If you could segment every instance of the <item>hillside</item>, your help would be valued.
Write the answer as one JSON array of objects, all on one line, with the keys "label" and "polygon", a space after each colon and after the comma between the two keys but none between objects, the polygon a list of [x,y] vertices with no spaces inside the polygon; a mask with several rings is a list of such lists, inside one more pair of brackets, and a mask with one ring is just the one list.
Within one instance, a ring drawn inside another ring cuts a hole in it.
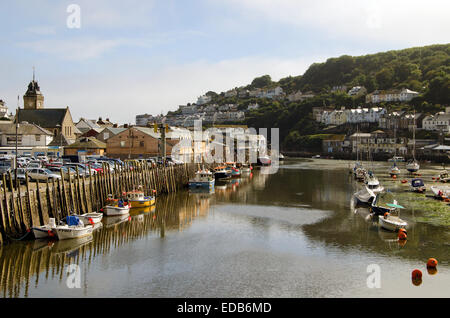
[{"label": "hillside", "polygon": [[[314,93],[314,97],[301,101],[290,102],[287,98],[260,98],[248,96],[228,96],[223,92],[219,94],[210,91],[205,94],[212,98],[209,104],[236,104],[238,110],[246,110],[248,105],[257,103],[260,107],[245,114],[245,122],[248,126],[256,128],[270,128],[275,127],[280,129],[280,139],[283,149],[294,149],[318,143],[305,136],[315,135],[323,133],[323,127],[312,118],[312,107],[325,106],[334,108],[347,107],[354,107],[365,105],[365,95],[350,96],[346,93],[354,86],[364,86],[369,94],[377,89],[382,90],[401,88],[406,88],[419,92],[419,96],[413,99],[407,104],[398,102],[384,103],[378,104],[391,110],[414,110],[424,113],[434,113],[443,109],[445,105],[450,105],[450,44],[443,44],[392,51],[354,57],[346,55],[335,58],[329,58],[325,63],[313,63],[303,75],[286,77],[274,82],[268,74],[255,78],[249,85],[234,89],[237,91],[274,88],[280,86],[286,96],[298,91]],[[343,91],[332,91],[335,86],[347,86]]]}]

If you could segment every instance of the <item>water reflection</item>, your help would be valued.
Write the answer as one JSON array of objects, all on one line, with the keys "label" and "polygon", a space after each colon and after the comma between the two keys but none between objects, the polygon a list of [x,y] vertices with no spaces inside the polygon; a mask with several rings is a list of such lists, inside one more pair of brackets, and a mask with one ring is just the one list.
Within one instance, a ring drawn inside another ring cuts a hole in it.
[{"label": "water reflection", "polygon": [[109,253],[115,248],[150,235],[164,237],[166,232],[173,230],[181,231],[192,224],[194,218],[201,218],[206,216],[210,207],[210,197],[183,193],[175,195],[169,195],[158,198],[156,206],[131,210],[130,215],[109,217],[104,217],[102,221],[103,228],[94,231],[92,235],[77,239],[57,241],[41,240],[14,243],[0,248],[0,284],[3,297],[11,297],[28,296],[30,284],[34,279],[34,288],[37,288],[43,274],[46,281],[55,279],[61,281],[67,277],[66,266],[70,264],[79,264],[84,261],[89,268],[94,258]]}]

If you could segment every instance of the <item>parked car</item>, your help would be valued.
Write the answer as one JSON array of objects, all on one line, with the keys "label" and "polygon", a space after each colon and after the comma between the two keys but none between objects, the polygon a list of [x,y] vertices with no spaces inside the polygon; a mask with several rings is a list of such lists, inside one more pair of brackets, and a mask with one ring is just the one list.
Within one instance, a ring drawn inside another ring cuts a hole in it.
[{"label": "parked car", "polygon": [[49,169],[43,168],[34,168],[28,170],[28,174],[31,180],[52,180],[61,179],[61,175],[51,171]]},{"label": "parked car", "polygon": [[40,163],[32,162],[30,163],[25,167],[28,169],[38,168],[42,168],[42,165]]},{"label": "parked car", "polygon": [[63,170],[63,175],[65,180],[67,180],[69,179],[69,175],[72,177],[76,176],[76,172],[73,168],[65,166],[61,166],[59,167],[48,167],[47,169],[54,173],[60,176],[61,172],[60,168],[61,169]]}]

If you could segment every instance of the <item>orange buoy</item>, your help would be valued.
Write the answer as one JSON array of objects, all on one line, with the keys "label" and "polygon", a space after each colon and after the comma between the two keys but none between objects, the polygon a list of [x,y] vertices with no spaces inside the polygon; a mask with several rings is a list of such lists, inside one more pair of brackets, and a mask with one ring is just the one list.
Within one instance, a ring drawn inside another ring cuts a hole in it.
[{"label": "orange buoy", "polygon": [[427,263],[427,267],[431,268],[435,268],[438,264],[438,261],[434,258],[429,258]]},{"label": "orange buoy", "polygon": [[422,272],[420,270],[416,269],[412,271],[412,278],[413,280],[417,279],[421,279],[422,277]]},{"label": "orange buoy", "polygon": [[437,269],[435,268],[427,267],[427,271],[429,275],[435,275],[437,273]]},{"label": "orange buoy", "polygon": [[407,183],[407,180],[403,179],[405,180],[400,181],[403,183]]},{"label": "orange buoy", "polygon": [[392,178],[395,179],[398,177],[395,175],[393,175]]},{"label": "orange buoy", "polygon": [[400,247],[404,247],[406,244],[407,240],[406,239],[404,240],[398,240],[398,244]]},{"label": "orange buoy", "polygon": [[389,215],[389,213],[387,212],[385,214],[384,212],[384,217],[386,220]]},{"label": "orange buoy", "polygon": [[403,233],[407,234],[407,230],[403,228],[401,228],[397,231],[401,232],[405,232]]},{"label": "orange buoy", "polygon": [[399,232],[398,235],[398,239],[401,240],[406,240],[407,238],[407,237],[406,233],[402,232]]}]

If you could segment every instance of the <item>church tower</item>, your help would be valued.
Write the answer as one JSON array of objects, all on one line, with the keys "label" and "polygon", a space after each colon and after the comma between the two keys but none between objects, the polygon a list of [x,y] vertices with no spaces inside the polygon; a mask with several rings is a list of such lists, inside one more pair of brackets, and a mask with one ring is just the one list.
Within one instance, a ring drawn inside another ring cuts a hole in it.
[{"label": "church tower", "polygon": [[35,80],[35,75],[33,69],[33,80],[29,83],[28,88],[28,89],[23,97],[24,103],[24,109],[43,109],[44,107],[44,97],[40,91],[39,85],[38,84]]}]

